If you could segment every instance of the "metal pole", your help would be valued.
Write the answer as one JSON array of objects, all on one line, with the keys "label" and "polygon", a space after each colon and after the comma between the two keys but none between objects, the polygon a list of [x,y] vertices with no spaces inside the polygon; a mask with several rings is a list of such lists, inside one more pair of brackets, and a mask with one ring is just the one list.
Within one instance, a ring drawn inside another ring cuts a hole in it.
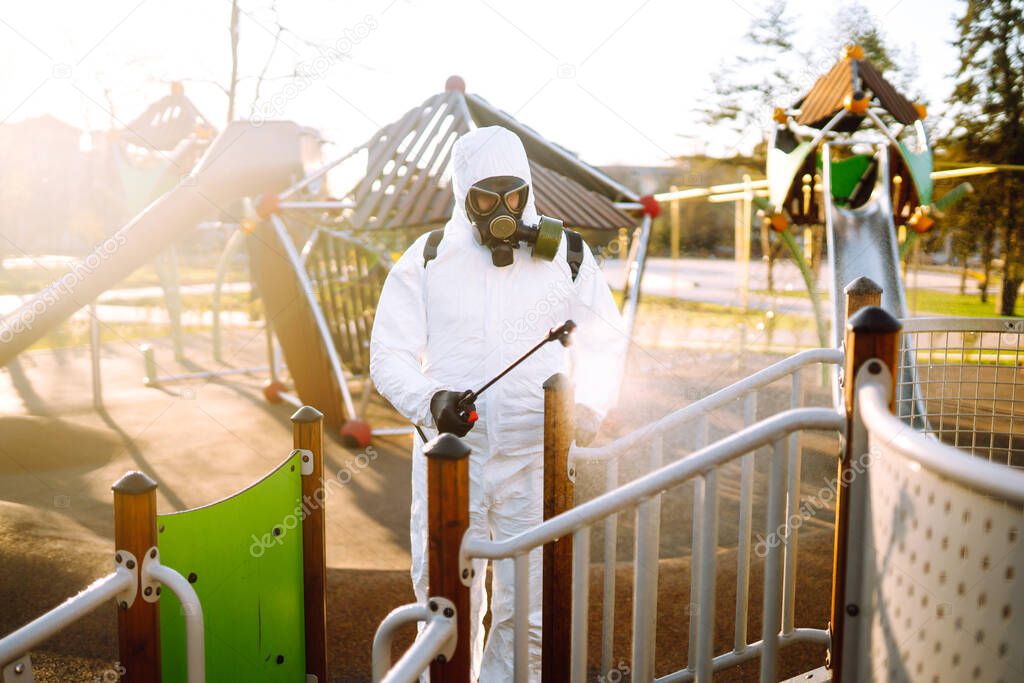
[{"label": "metal pole", "polygon": [[103,406],[101,367],[101,354],[102,344],[100,324],[96,302],[89,304],[89,330],[93,405],[96,410],[101,410]]}]

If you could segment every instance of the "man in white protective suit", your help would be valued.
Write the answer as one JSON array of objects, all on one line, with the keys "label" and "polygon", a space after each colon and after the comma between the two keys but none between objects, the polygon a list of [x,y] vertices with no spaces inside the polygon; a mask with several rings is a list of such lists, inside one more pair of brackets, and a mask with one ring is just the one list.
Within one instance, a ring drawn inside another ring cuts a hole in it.
[{"label": "man in white protective suit", "polygon": [[[555,373],[572,371],[576,392],[577,444],[589,443],[616,397],[626,344],[623,323],[603,275],[587,247],[575,233],[555,234],[546,257],[529,248],[527,234],[537,234],[538,216],[535,209],[529,162],[520,139],[508,129],[496,126],[477,129],[457,139],[452,151],[454,211],[444,230],[420,236],[394,266],[384,284],[372,331],[370,372],[377,389],[404,416],[432,437],[440,431],[457,434],[470,446],[470,534],[501,540],[512,537],[543,522],[543,382]],[[477,561],[471,595],[470,635],[472,679],[493,682],[512,680],[513,644],[513,560],[494,563],[490,631],[484,648],[483,620],[486,610],[485,561]],[[420,436],[416,436],[412,455],[411,572],[417,600],[426,601],[428,576],[426,465]],[[570,319],[578,323],[571,348],[549,343],[477,399],[475,424],[458,405],[460,398],[503,370],[555,327]],[[542,553],[539,549],[530,554],[530,680],[540,679]]]}]

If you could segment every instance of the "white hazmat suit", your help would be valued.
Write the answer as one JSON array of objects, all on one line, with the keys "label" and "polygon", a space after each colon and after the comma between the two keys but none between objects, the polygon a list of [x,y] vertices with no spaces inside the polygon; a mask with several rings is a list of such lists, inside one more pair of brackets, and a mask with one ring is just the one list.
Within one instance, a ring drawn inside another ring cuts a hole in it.
[{"label": "white hazmat suit", "polygon": [[[543,382],[557,372],[573,370],[577,402],[604,416],[616,395],[626,341],[621,318],[606,282],[588,248],[575,282],[567,262],[565,238],[552,262],[532,257],[527,246],[516,248],[513,265],[496,267],[465,212],[465,201],[469,186],[492,176],[516,176],[530,182],[530,166],[523,146],[516,134],[499,126],[476,129],[457,140],[452,151],[454,209],[434,259],[424,265],[425,234],[415,241],[394,266],[383,287],[372,331],[370,372],[375,386],[406,419],[425,427],[429,438],[437,432],[429,409],[431,397],[439,390],[461,391],[480,387],[539,341],[549,329],[571,318],[578,326],[569,351],[556,343],[548,344],[476,400],[479,421],[463,440],[470,446],[470,533],[499,540],[511,537],[542,523]],[[471,596],[472,679],[490,682],[512,680],[513,640],[513,560],[496,562],[493,573],[490,633],[483,648],[483,620],[486,609],[485,561],[478,561]],[[423,602],[428,594],[426,463],[418,435],[413,448],[411,527],[412,578],[417,599]],[[538,549],[530,555],[530,679],[540,679],[542,553]],[[528,225],[537,223],[532,187],[523,218]],[[459,648],[467,645],[466,635],[459,633]]]}]

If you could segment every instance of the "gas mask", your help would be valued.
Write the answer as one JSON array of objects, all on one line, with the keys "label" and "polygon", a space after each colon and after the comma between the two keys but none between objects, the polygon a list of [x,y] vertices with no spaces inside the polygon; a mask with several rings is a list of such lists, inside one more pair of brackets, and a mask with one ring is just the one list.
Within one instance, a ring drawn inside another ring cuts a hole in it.
[{"label": "gas mask", "polygon": [[513,250],[519,247],[521,243],[532,245],[532,255],[543,260],[554,260],[563,232],[563,223],[557,219],[541,216],[536,226],[526,225],[522,219],[528,200],[530,188],[526,180],[513,176],[494,176],[483,180],[471,186],[468,190],[465,209],[470,222],[476,227],[482,243],[491,250],[493,264],[499,268],[513,264]]}]

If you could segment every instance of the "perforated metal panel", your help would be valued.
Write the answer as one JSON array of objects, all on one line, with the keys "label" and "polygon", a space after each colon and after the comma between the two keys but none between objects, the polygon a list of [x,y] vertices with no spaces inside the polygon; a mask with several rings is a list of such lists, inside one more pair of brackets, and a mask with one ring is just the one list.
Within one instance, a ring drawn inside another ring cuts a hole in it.
[{"label": "perforated metal panel", "polygon": [[863,551],[862,648],[860,662],[870,662],[870,671],[862,671],[862,681],[982,681],[1007,683],[1024,680],[1024,582],[1024,548],[1019,537],[1024,529],[1024,517],[1020,508],[977,493],[931,472],[892,449],[880,439],[871,440],[869,523]]},{"label": "perforated metal panel", "polygon": [[[936,436],[945,442],[990,460],[1017,467],[1024,467],[1024,357],[1022,353],[1022,336],[1024,321],[1001,319],[958,319],[904,320],[905,331],[901,338],[900,369],[898,376],[902,379],[897,410],[899,416],[921,430]],[[914,381],[913,389],[906,386],[908,381]]]}]

